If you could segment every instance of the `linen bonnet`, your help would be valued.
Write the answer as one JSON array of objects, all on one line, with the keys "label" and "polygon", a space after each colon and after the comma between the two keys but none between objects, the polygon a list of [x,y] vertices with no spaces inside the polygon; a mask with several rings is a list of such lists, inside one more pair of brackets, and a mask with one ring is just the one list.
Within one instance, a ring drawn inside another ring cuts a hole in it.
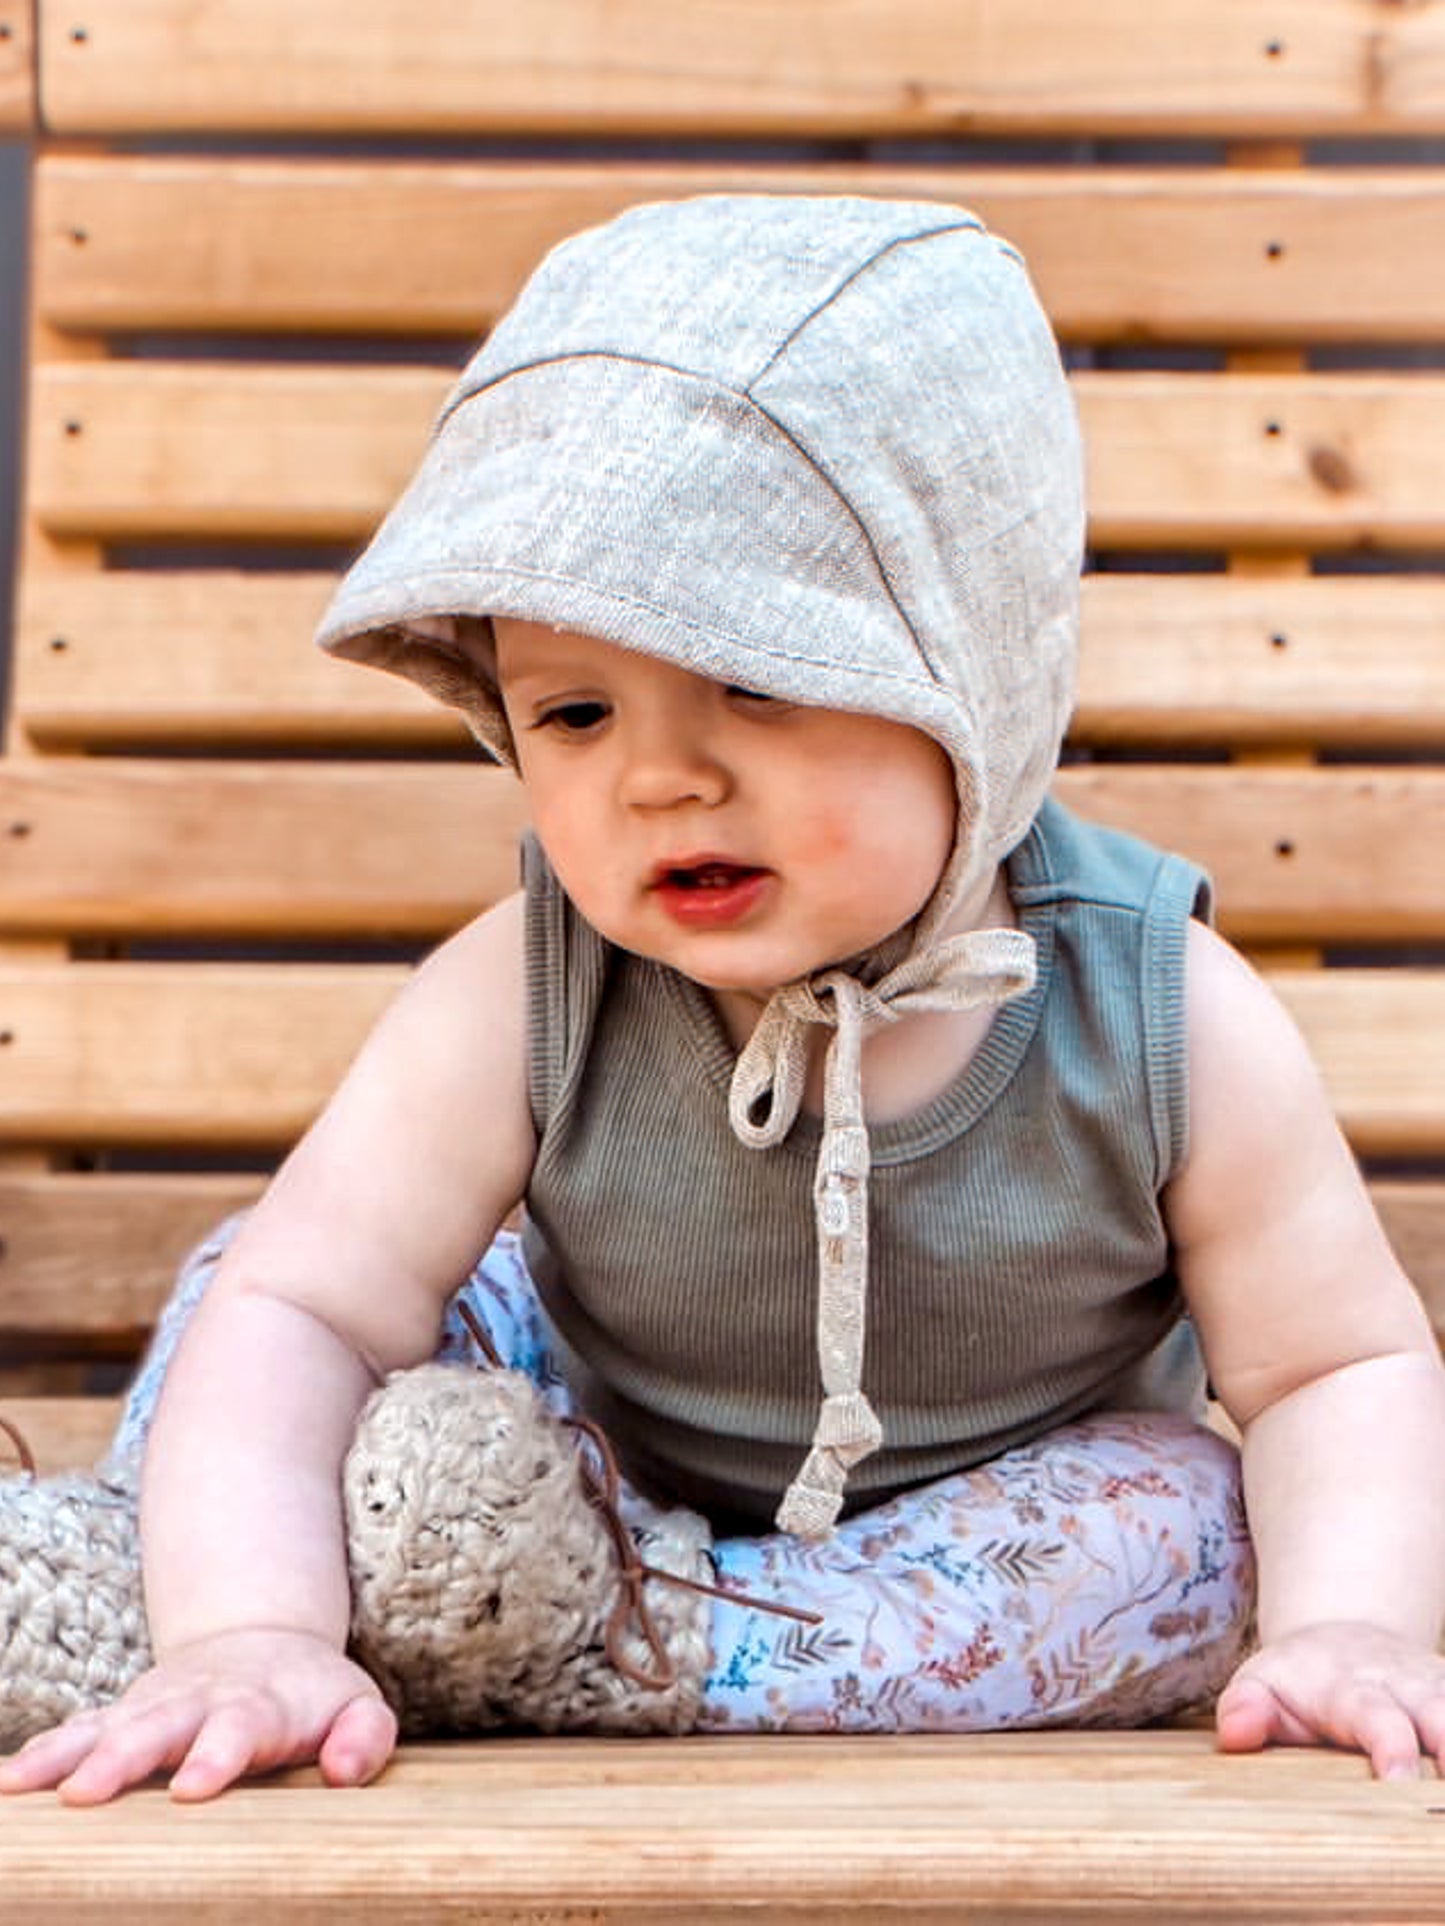
[{"label": "linen bonnet", "polygon": [[845,1474],[883,1435],[861,1389],[866,1278],[868,1140],[860,1087],[862,1036],[910,1010],[1003,1002],[1033,982],[1032,942],[1021,930],[966,929],[983,909],[998,864],[1022,838],[1046,793],[1073,698],[1084,509],[1078,426],[1054,340],[1017,254],[962,208],[858,198],[739,195],[642,205],[553,249],[459,378],[413,480],[339,587],[317,635],[328,651],[406,675],[466,714],[478,738],[507,763],[516,762],[505,717],[486,668],[489,616],[502,615],[582,631],[713,678],[786,699],[885,717],[928,732],[949,754],[959,794],[955,848],[932,900],[902,940],[774,993],[736,1067],[729,1114],[737,1136],[762,1149],[786,1136],[800,1107],[811,1025],[832,1027],[815,1198],[819,1256],[819,1361],[825,1395],[810,1455],[779,1511],[779,1524],[808,1537],[827,1531],[840,1507]]}]

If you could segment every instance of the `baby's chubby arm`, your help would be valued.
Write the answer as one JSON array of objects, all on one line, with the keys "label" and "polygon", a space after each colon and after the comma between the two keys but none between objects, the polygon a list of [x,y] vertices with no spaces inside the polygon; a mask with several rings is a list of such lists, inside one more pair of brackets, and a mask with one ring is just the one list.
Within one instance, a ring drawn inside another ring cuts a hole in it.
[{"label": "baby's chubby arm", "polygon": [[1246,1502],[1258,1558],[1261,1650],[1240,1668],[1219,1702],[1218,1733],[1226,1749],[1253,1749],[1268,1742],[1340,1744],[1366,1751],[1380,1776],[1417,1772],[1421,1749],[1445,1767],[1445,1663],[1436,1654],[1445,1607],[1445,1372],[1420,1302],[1389,1249],[1303,1042],[1270,991],[1226,944],[1196,925],[1189,948],[1190,1147],[1164,1198],[1182,1282],[1202,1338],[1215,1390],[1242,1431]]},{"label": "baby's chubby arm", "polygon": [[514,898],[466,928],[423,964],[379,1023],[323,1114],[286,1163],[227,1253],[168,1373],[145,1465],[141,1505],[146,1596],[156,1663],[113,1708],[80,1717],[33,1741],[0,1774],[6,1791],[57,1785],[70,1803],[95,1803],[167,1767],[175,1797],[206,1798],[247,1772],[316,1759],[332,1783],[360,1783],[380,1770],[395,1744],[395,1722],[370,1680],[344,1656],[349,1610],[339,1472],[360,1405],[376,1380],[433,1353],[445,1303],[523,1192],[534,1148],[527,1098],[521,902]]}]

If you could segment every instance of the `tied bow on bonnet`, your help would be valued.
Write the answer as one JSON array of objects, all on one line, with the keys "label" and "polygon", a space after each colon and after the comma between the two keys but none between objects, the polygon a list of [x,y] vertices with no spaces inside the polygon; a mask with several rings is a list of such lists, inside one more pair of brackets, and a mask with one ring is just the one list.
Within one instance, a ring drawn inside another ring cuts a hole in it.
[{"label": "tied bow on bonnet", "polygon": [[863,1392],[869,1142],[859,1083],[864,1036],[910,1013],[1001,1004],[1033,983],[1032,941],[1016,929],[976,928],[998,865],[1025,835],[1050,782],[1072,701],[1083,537],[1082,463],[1074,410],[1055,344],[1018,256],[968,212],[943,205],[759,195],[715,196],[639,207],[554,249],[462,375],[412,483],[336,593],[317,638],[331,652],[406,675],[463,712],[488,749],[515,766],[509,728],[487,666],[492,614],[579,631],[781,699],[882,716],[931,734],[951,757],[958,795],[956,843],[943,878],[915,926],[870,957],[776,989],[735,1068],[729,1114],[736,1137],[763,1152],[781,1142],[797,1119],[812,1031],[828,1027],[823,1130],[814,1194],[819,1260],[817,1339],[823,1401],[807,1461],[785,1497],[778,1523],[803,1536],[826,1532],[839,1512],[847,1470],[881,1442],[881,1424]]},{"label": "tied bow on bonnet", "polygon": [[861,1388],[867,1297],[867,1183],[870,1159],[861,1085],[861,1043],[868,1031],[921,1011],[959,1011],[1002,1002],[1031,988],[1034,978],[1034,942],[1020,930],[975,931],[914,952],[871,989],[841,969],[775,991],[737,1062],[728,1102],[731,1128],[743,1143],[763,1149],[781,1142],[796,1119],[802,1098],[811,1025],[833,1027],[825,1064],[823,1132],[813,1188],[819,1259],[817,1327],[818,1358],[825,1396],[807,1459],[785,1495],[775,1520],[780,1528],[805,1539],[825,1535],[839,1515],[848,1471],[883,1442],[882,1426]]}]

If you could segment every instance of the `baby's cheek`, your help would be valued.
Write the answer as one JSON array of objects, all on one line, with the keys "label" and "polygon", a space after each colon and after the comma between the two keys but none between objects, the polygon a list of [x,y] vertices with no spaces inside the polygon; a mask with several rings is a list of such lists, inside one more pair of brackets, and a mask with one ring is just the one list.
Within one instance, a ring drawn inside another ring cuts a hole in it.
[{"label": "baby's cheek", "polygon": [[831,865],[855,856],[859,852],[860,841],[869,840],[866,822],[860,822],[854,809],[813,805],[802,810],[796,820],[793,842],[795,860],[807,865]]}]

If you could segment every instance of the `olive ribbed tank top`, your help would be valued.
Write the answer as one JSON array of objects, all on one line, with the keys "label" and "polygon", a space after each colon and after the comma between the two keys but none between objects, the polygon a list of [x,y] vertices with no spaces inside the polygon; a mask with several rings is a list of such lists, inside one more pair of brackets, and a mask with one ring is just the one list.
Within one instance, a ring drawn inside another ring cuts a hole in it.
[{"label": "olive ribbed tank top", "polygon": [[[863,1386],[884,1424],[884,1445],[849,1480],[850,1506],[971,1465],[1100,1405],[1195,1402],[1200,1379],[1191,1343],[1167,1390],[1142,1390],[1182,1312],[1158,1196],[1184,1155],[1187,1111],[1184,963],[1188,918],[1209,913],[1208,884],[1196,868],[1132,838],[1082,823],[1050,801],[1006,866],[1016,914],[1038,947],[1034,990],[999,1009],[978,1052],[957,1081],[912,1116],[871,1127],[870,1274]],[[526,1253],[576,1393],[608,1431],[634,1481],[742,1526],[765,1526],[806,1448],[819,1406],[812,1183],[819,1125],[803,1116],[782,1144],[764,1152],[742,1146],[730,1132],[726,1098],[736,1054],[705,991],[680,974],[608,945],[578,916],[533,844],[526,857],[531,1093],[539,1147],[527,1200]]]}]

